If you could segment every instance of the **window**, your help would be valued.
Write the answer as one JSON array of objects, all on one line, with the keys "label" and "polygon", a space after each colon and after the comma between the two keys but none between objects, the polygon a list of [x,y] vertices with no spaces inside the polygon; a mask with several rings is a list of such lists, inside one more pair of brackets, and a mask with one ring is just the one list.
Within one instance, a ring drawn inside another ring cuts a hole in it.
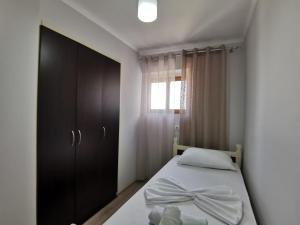
[{"label": "window", "polygon": [[180,103],[181,89],[182,81],[171,81],[170,83],[169,100],[169,109],[176,110],[176,109],[179,110],[180,108]]},{"label": "window", "polygon": [[151,103],[150,107],[151,111],[159,111],[157,110],[163,111],[172,110],[176,112],[177,113],[179,113],[180,108],[181,104],[181,89],[184,82],[182,80],[181,82],[181,77],[177,76],[175,80],[167,82],[152,82],[151,85]]},{"label": "window", "polygon": [[151,110],[164,110],[166,106],[166,82],[155,82],[151,83]]}]

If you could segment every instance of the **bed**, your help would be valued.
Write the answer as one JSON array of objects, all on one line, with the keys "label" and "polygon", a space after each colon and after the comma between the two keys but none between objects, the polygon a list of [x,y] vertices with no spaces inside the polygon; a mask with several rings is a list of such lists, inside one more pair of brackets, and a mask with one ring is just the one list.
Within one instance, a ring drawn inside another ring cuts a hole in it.
[{"label": "bed", "polygon": [[[208,187],[218,185],[226,185],[241,196],[243,203],[243,217],[239,225],[256,225],[256,222],[242,175],[240,169],[242,153],[241,152],[241,146],[238,144],[235,151],[228,151],[225,153],[234,159],[237,170],[236,171],[222,170],[195,167],[191,166],[179,165],[177,163],[178,157],[177,152],[186,150],[188,146],[177,145],[177,138],[174,139],[173,151],[174,157],[154,176],[148,181],[146,185],[142,188],[131,198],[111,217],[103,224],[108,225],[143,225],[149,224],[148,216],[153,207],[145,204],[144,192],[145,188],[159,178],[172,177],[185,184],[185,186],[191,189],[202,187]],[[208,224],[217,225],[223,225],[225,224],[197,208],[192,202],[186,202],[184,203],[174,203],[175,206],[180,206],[183,213],[198,215],[201,217],[206,217],[208,221]]]}]

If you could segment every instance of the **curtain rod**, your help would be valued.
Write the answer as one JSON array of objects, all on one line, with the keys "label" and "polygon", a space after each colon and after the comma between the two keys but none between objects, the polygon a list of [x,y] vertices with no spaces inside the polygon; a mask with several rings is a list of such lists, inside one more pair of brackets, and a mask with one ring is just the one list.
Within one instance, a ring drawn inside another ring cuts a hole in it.
[{"label": "curtain rod", "polygon": [[178,55],[182,55],[182,52],[185,51],[186,53],[187,54],[202,53],[206,52],[208,48],[209,48],[211,52],[226,50],[227,51],[230,53],[232,53],[236,50],[241,48],[241,46],[235,46],[231,47],[224,47],[226,48],[218,47],[214,47],[216,48],[210,47],[199,49],[192,49],[180,51],[176,51],[170,52],[162,53],[151,55],[142,55],[138,57],[141,59],[145,57],[158,57],[164,55],[169,55],[169,54],[177,56]]}]

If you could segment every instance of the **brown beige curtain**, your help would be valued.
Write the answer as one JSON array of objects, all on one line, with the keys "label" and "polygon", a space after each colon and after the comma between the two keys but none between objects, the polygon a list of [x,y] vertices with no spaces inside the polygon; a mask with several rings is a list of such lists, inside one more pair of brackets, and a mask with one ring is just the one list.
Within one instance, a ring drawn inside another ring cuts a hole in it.
[{"label": "brown beige curtain", "polygon": [[207,48],[205,52],[199,52],[189,53],[183,52],[182,61],[182,76],[185,83],[182,93],[182,108],[185,108],[181,111],[180,120],[180,143],[184,145],[215,149],[226,149],[227,145],[226,124],[226,50],[224,46],[220,50],[216,51],[215,49]]}]

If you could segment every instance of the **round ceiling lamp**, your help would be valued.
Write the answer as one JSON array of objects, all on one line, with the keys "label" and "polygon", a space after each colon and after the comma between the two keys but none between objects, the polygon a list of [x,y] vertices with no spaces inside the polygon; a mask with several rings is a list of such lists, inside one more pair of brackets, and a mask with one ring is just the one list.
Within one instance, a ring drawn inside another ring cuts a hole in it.
[{"label": "round ceiling lamp", "polygon": [[147,23],[155,21],[157,18],[157,0],[139,0],[138,5],[138,16],[139,20],[140,20]]}]

